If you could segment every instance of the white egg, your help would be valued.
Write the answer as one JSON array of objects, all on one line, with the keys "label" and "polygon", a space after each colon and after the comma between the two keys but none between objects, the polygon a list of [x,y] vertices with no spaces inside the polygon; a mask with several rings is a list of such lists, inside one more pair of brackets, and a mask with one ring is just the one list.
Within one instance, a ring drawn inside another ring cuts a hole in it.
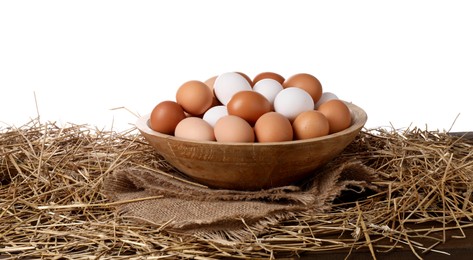
[{"label": "white egg", "polygon": [[276,96],[279,92],[283,90],[283,86],[277,81],[273,79],[266,78],[266,79],[259,80],[253,87],[253,90],[261,94],[266,97],[271,104],[274,104],[274,100]]},{"label": "white egg", "polygon": [[219,75],[216,79],[214,83],[214,91],[217,98],[223,105],[227,105],[227,104],[235,93],[246,90],[253,90],[250,84],[243,76],[238,73],[234,72],[228,72]]},{"label": "white egg", "polygon": [[216,122],[222,117],[228,115],[227,107],[222,105],[218,106],[211,107],[209,110],[207,110],[203,116],[203,120],[204,120],[209,123],[212,127],[214,127]]},{"label": "white egg", "polygon": [[314,102],[312,98],[309,93],[304,90],[300,88],[294,87],[290,87],[284,89],[277,94],[274,101],[274,107],[275,111],[283,115],[291,121],[293,121],[300,113],[314,109]]},{"label": "white egg", "polygon": [[321,98],[319,99],[315,105],[315,109],[316,109],[323,103],[330,100],[334,99],[338,99],[338,98],[334,93],[330,92],[323,92]]}]

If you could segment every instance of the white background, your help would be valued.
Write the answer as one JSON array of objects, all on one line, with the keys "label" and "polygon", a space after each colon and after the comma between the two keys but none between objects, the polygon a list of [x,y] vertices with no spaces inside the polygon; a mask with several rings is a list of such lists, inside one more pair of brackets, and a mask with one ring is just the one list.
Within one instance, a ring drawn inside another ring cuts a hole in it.
[{"label": "white background", "polygon": [[130,128],[137,118],[133,114],[147,114],[159,102],[174,98],[175,91],[184,82],[192,79],[203,80],[227,71],[241,71],[252,77],[263,71],[274,71],[286,77],[299,72],[311,73],[321,81],[324,89],[364,108],[368,115],[367,128],[391,126],[396,128],[417,127],[430,130],[449,130],[457,117],[452,131],[473,131],[473,117],[472,98],[468,93],[473,86],[473,10],[469,1],[273,1],[266,0],[248,1],[172,1],[0,1],[0,128],[22,125],[39,114],[42,121],[56,121],[62,125],[70,122],[120,130]]}]

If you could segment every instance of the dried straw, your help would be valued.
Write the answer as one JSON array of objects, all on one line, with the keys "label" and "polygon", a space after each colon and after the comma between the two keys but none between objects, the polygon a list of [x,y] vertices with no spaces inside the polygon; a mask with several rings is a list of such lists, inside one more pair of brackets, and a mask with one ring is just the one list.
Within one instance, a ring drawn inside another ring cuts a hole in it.
[{"label": "dried straw", "polygon": [[344,249],[346,254],[363,248],[369,251],[373,258],[400,247],[410,248],[415,256],[421,258],[427,253],[449,254],[435,247],[451,238],[446,236],[446,230],[457,230],[461,237],[465,236],[463,229],[473,226],[473,150],[471,141],[444,133],[409,129],[404,131],[383,129],[365,130],[344,152],[342,156],[358,159],[378,171],[382,180],[379,184],[385,190],[376,194],[349,194],[339,199],[333,211],[318,215],[298,214],[293,218],[277,225],[262,227],[251,240],[237,243],[207,240],[197,237],[186,237],[155,227],[139,226],[131,219],[114,214],[114,203],[110,203],[101,192],[103,178],[119,166],[132,166],[169,172],[174,170],[142,138],[135,129],[119,133],[83,125],[58,126],[53,122],[42,123],[35,119],[21,127],[8,127],[0,130],[0,259],[28,257],[88,259],[93,258],[109,259],[146,257],[150,259],[173,258],[213,259],[222,257],[245,258],[274,258],[312,252],[330,252]]}]

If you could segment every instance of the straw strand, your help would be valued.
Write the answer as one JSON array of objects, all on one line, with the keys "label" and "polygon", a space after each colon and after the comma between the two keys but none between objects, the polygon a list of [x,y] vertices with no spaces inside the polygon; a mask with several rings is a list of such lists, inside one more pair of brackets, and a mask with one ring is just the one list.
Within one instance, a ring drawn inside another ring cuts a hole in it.
[{"label": "straw strand", "polygon": [[[353,201],[337,202],[329,212],[300,212],[287,220],[262,226],[247,226],[249,230],[261,229],[254,238],[247,241],[220,243],[196,236],[184,236],[166,230],[165,226],[137,224],[134,220],[122,216],[114,211],[115,203],[109,201],[102,192],[103,178],[119,167],[139,167],[165,174],[176,170],[154,151],[133,128],[120,133],[81,125],[69,124],[62,127],[53,122],[43,122],[35,119],[20,127],[7,127],[0,130],[0,259],[11,259],[32,257],[88,259],[92,258],[111,259],[148,257],[149,259],[176,258],[214,259],[231,256],[235,258],[275,258],[302,254],[344,250],[348,254],[361,248],[367,248],[373,258],[382,254],[402,247],[409,248],[414,256],[420,258],[427,253],[449,255],[436,247],[449,239],[447,231],[458,230],[457,239],[466,237],[464,230],[473,226],[473,141],[445,133],[418,129],[392,130],[382,128],[362,131],[358,137],[339,157],[347,159],[355,159],[376,170],[381,180],[377,184],[381,189],[377,194],[361,195]],[[155,197],[139,199],[160,199]]]}]

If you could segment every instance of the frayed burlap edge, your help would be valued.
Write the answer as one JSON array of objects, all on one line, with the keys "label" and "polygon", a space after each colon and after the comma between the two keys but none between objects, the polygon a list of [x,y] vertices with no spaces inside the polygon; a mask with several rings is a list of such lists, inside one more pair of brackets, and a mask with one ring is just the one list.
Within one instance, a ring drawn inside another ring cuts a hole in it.
[{"label": "frayed burlap edge", "polygon": [[[376,190],[377,186],[373,184],[377,179],[374,170],[357,161],[342,162],[334,161],[316,172],[312,178],[300,184],[259,191],[241,191],[210,189],[161,174],[157,171],[137,168],[124,168],[118,169],[104,179],[104,193],[113,201],[125,201],[117,206],[117,212],[121,215],[140,223],[153,225],[160,229],[192,235],[217,242],[226,244],[247,239],[263,232],[267,226],[276,225],[282,221],[294,218],[300,213],[325,212],[332,208],[332,202],[344,191],[355,188],[360,192],[366,189]],[[133,201],[142,198],[157,197],[160,198]]]}]

